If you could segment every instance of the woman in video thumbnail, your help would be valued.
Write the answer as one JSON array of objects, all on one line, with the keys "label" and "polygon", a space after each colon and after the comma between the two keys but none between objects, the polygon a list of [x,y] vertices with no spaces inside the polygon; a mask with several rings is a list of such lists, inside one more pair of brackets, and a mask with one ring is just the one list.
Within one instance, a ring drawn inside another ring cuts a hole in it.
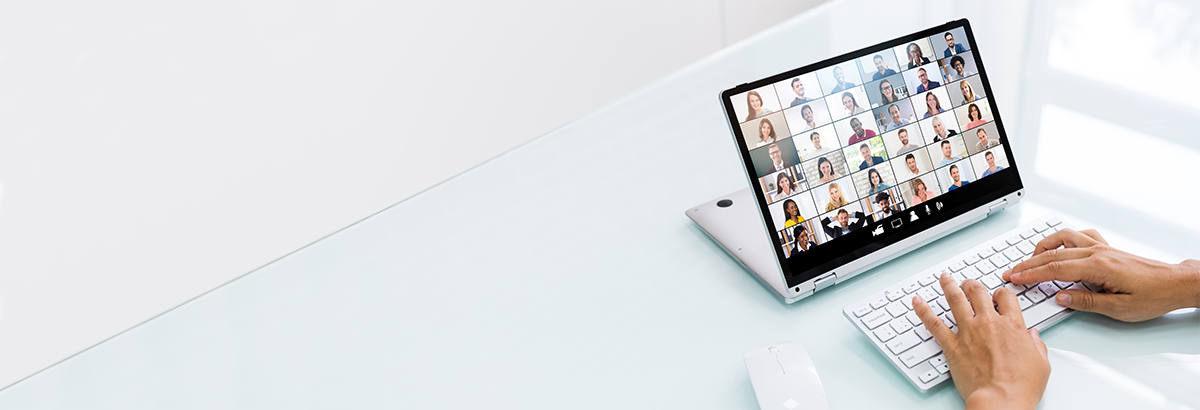
[{"label": "woman in video thumbnail", "polygon": [[950,137],[957,135],[957,131],[953,130],[948,130],[945,126],[940,117],[935,117],[931,120],[931,124],[933,128],[935,133],[933,138],[933,142],[937,142],[942,141]]},{"label": "woman in video thumbnail", "polygon": [[838,177],[834,172],[832,168],[832,163],[825,157],[821,157],[818,161],[818,167],[819,179],[822,184],[825,183],[831,182]]},{"label": "woman in video thumbnail", "polygon": [[949,169],[949,174],[954,183],[947,188],[947,192],[952,191],[968,184],[970,181],[960,180],[960,172],[957,165],[951,165]]},{"label": "woman in video thumbnail", "polygon": [[927,113],[926,111],[923,118],[928,118],[934,115],[944,112],[944,109],[940,106],[940,102],[938,98],[933,92],[926,94]]},{"label": "woman in video thumbnail", "polygon": [[761,147],[776,142],[776,134],[772,123],[767,118],[760,121],[760,141],[756,145],[756,147]]},{"label": "woman in video thumbnail", "polygon": [[885,105],[897,102],[899,98],[895,92],[890,82],[884,79],[879,85],[880,94],[882,99],[882,104],[880,105]]},{"label": "woman in video thumbnail", "polygon": [[916,43],[910,43],[907,48],[907,53],[909,60],[908,69],[913,69],[930,62],[927,58],[923,56],[923,52]]},{"label": "woman in video thumbnail", "polygon": [[777,190],[772,199],[774,201],[792,196],[796,193],[795,185],[790,176],[785,172],[779,172],[777,179]]},{"label": "woman in video thumbnail", "polygon": [[826,206],[826,212],[828,212],[843,206],[849,205],[849,201],[846,200],[838,184],[836,183],[831,183],[828,188],[828,191],[830,195],[830,199]]},{"label": "woman in video thumbnail", "polygon": [[976,127],[985,123],[985,122],[982,118],[981,112],[979,108],[976,103],[971,103],[968,107],[968,119],[971,121],[966,125],[968,129]]},{"label": "woman in video thumbnail", "polygon": [[784,200],[783,207],[786,219],[784,223],[785,228],[804,222],[805,220],[800,214],[798,206],[793,199]]},{"label": "woman in video thumbnail", "polygon": [[967,80],[961,80],[960,83],[960,89],[964,98],[964,103],[975,102],[978,98],[974,92],[972,87]]},{"label": "woman in video thumbnail", "polygon": [[755,91],[750,91],[747,96],[748,115],[744,121],[750,121],[762,115],[770,114],[772,110],[763,107],[763,102],[761,96]]},{"label": "woman in video thumbnail", "polygon": [[854,96],[851,92],[844,92],[841,97],[843,105],[847,112],[847,116],[854,115],[861,113],[865,110],[858,105],[856,100]]},{"label": "woman in video thumbnail", "polygon": [[817,245],[812,242],[805,226],[801,225],[793,230],[793,234],[795,241],[791,250],[791,255],[795,255],[799,252],[806,251]]},{"label": "woman in video thumbnail", "polygon": [[875,168],[871,168],[868,172],[869,181],[871,188],[869,192],[870,195],[874,195],[887,189],[892,187],[884,182],[883,184],[881,175]]},{"label": "woman in video thumbnail", "polygon": [[910,208],[927,200],[931,197],[926,189],[926,185],[920,178],[916,178],[911,183],[914,194],[912,198]]}]

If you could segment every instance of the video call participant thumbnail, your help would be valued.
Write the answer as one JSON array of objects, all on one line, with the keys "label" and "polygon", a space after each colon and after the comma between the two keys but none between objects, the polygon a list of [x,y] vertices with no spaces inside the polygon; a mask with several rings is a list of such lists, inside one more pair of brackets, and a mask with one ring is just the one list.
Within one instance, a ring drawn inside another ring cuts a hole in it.
[{"label": "video call participant thumbnail", "polygon": [[947,46],[947,47],[944,51],[944,57],[950,57],[955,54],[964,52],[967,50],[960,44],[956,43],[954,36],[950,32],[946,32],[944,36]]},{"label": "video call participant thumbnail", "polygon": [[961,178],[960,171],[957,165],[950,165],[949,170],[949,174],[951,178],[951,184],[947,188],[947,192],[953,191],[966,185],[969,184],[969,181],[959,179]]},{"label": "video call participant thumbnail", "polygon": [[914,206],[933,198],[936,194],[929,191],[928,187],[922,178],[915,178],[910,182],[913,195],[910,202],[911,206]]},{"label": "video call participant thumbnail", "polygon": [[986,129],[984,128],[979,128],[976,132],[977,140],[975,144],[975,152],[980,152],[999,145],[999,142],[996,140],[990,139]]},{"label": "video call participant thumbnail", "polygon": [[[834,239],[839,238],[861,228],[865,227],[868,222],[864,214],[860,211],[855,211],[853,215],[845,209],[839,209],[835,215],[836,221],[831,221],[828,216],[822,219],[822,227],[829,238]],[[855,220],[851,221],[852,216]]]},{"label": "video call participant thumbnail", "polygon": [[845,71],[839,66],[835,66],[833,69],[833,75],[836,82],[835,87],[831,91],[831,93],[836,93],[845,91],[856,86],[854,83],[847,82],[845,78]]},{"label": "video call participant thumbnail", "polygon": [[983,155],[988,166],[982,174],[982,177],[986,177],[1006,168],[996,165],[996,161],[995,156],[990,150]]},{"label": "video call participant thumbnail", "polygon": [[896,135],[901,145],[896,151],[896,155],[901,155],[906,154],[919,148],[919,145],[910,143],[909,132],[907,128],[903,128],[898,131]]},{"label": "video call participant thumbnail", "polygon": [[859,170],[864,170],[872,166],[880,164],[884,162],[883,158],[879,156],[873,156],[870,148],[868,144],[864,143],[859,146],[859,150],[864,161],[859,166]]},{"label": "video call participant thumbnail", "polygon": [[764,147],[755,149],[751,151],[751,158],[759,177],[763,177],[767,175],[782,171],[785,169],[798,164],[799,158],[792,138],[788,138]]},{"label": "video call participant thumbnail", "polygon": [[811,239],[806,227],[802,225],[799,225],[793,231],[793,236],[795,239],[790,250],[789,255],[794,256],[801,252],[810,250],[817,245],[811,240]]},{"label": "video call participant thumbnail", "polygon": [[789,105],[793,107],[810,101],[810,99],[805,96],[806,91],[804,85],[802,81],[798,76],[791,81],[791,86],[792,90],[795,96]]},{"label": "video call participant thumbnail", "polygon": [[872,60],[877,71],[872,74],[872,80],[878,80],[883,78],[887,76],[896,74],[896,71],[891,69],[885,65],[886,63],[882,55],[876,54]]},{"label": "video call participant thumbnail", "polygon": [[749,121],[759,117],[774,112],[770,109],[764,107],[764,101],[761,95],[755,91],[749,91],[747,95],[748,116],[742,121]]},{"label": "video call participant thumbnail", "polygon": [[848,144],[856,144],[870,139],[876,136],[875,131],[864,128],[862,121],[858,118],[852,118],[849,123],[851,128],[852,134],[848,141]]},{"label": "video call participant thumbnail", "polygon": [[917,75],[919,83],[915,91],[919,93],[931,90],[940,86],[941,84],[936,81],[932,81],[926,69],[924,68],[917,68]]},{"label": "video call participant thumbnail", "polygon": [[925,64],[929,64],[930,60],[924,56],[923,51],[917,43],[910,43],[906,48],[907,52],[906,52],[908,59],[908,69],[913,69]]},{"label": "video call participant thumbnail", "polygon": [[771,198],[772,202],[778,201],[785,198],[790,197],[798,193],[801,189],[800,184],[793,182],[792,177],[786,172],[779,172],[777,177],[776,192],[772,193]]},{"label": "video call participant thumbnail", "polygon": [[896,129],[900,128],[909,124],[908,120],[902,117],[901,109],[898,104],[893,104],[887,107],[888,116],[885,122],[885,132],[889,132]]},{"label": "video call participant thumbnail", "polygon": [[784,227],[787,228],[796,225],[805,221],[805,219],[801,215],[799,207],[795,201],[791,199],[783,201],[784,218],[785,216]]},{"label": "video call participant thumbnail", "polygon": [[844,192],[837,182],[828,184],[827,188],[830,198],[825,208],[826,212],[832,211],[833,210],[850,204],[850,201],[846,197]]},{"label": "video call participant thumbnail", "polygon": [[891,195],[887,192],[879,192],[873,199],[878,208],[873,214],[876,222],[892,216],[897,212],[902,211],[899,209],[893,209]]},{"label": "video call participant thumbnail", "polygon": [[945,166],[962,159],[963,158],[953,155],[952,154],[952,144],[950,140],[942,140],[940,146],[940,151],[942,155],[938,166],[939,168]]}]

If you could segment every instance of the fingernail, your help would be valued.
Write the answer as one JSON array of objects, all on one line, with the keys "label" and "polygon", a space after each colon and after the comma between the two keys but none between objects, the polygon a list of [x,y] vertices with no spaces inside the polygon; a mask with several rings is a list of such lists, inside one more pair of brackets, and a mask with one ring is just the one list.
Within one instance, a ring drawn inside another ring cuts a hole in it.
[{"label": "fingernail", "polygon": [[951,275],[947,272],[942,272],[940,277],[942,278],[946,278],[950,276]]},{"label": "fingernail", "polygon": [[1066,292],[1059,292],[1056,297],[1057,301],[1060,305],[1066,306],[1070,306],[1070,302],[1071,296]]},{"label": "fingernail", "polygon": [[1019,273],[1010,273],[1009,278],[1010,281],[1014,279],[1016,279],[1020,277],[1022,275]]},{"label": "fingernail", "polygon": [[1006,279],[1012,274],[1012,270],[1011,269],[1007,269],[1001,274],[1002,278],[1006,278]]},{"label": "fingernail", "polygon": [[923,304],[924,302],[923,298],[919,296],[914,296],[913,303],[915,305]]}]

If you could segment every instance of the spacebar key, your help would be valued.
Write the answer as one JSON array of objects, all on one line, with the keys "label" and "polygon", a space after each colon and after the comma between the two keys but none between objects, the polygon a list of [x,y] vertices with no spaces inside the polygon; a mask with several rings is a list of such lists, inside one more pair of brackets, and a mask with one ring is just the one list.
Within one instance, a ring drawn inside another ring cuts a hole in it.
[{"label": "spacebar key", "polygon": [[1031,328],[1060,312],[1068,309],[1057,303],[1054,296],[1046,299],[1042,302],[1022,312],[1027,328]]},{"label": "spacebar key", "polygon": [[935,340],[931,339],[915,347],[910,349],[899,355],[899,359],[905,364],[905,366],[910,368],[941,352],[942,350],[939,344]]}]

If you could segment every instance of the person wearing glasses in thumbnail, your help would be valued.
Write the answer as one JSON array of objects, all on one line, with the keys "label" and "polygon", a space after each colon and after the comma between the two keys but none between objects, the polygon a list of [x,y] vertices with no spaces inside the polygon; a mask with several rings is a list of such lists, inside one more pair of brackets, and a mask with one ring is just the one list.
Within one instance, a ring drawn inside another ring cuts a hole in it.
[{"label": "person wearing glasses in thumbnail", "polygon": [[867,143],[863,143],[860,147],[860,151],[862,156],[864,160],[860,165],[860,170],[864,170],[872,166],[880,164],[884,161],[880,156],[873,156],[869,147]]},{"label": "person wearing glasses in thumbnail", "polygon": [[960,180],[960,172],[957,165],[951,165],[949,169],[949,173],[953,182],[947,189],[947,192],[955,190],[970,183],[965,180]]},{"label": "person wearing glasses in thumbnail", "polygon": [[833,170],[831,162],[825,157],[821,157],[818,161],[818,166],[819,180],[822,184],[831,182],[835,180],[839,177]]},{"label": "person wearing glasses in thumbnail", "polygon": [[976,144],[976,152],[982,151],[999,145],[998,141],[989,139],[987,133],[985,129],[980,128],[976,132],[978,140]]},{"label": "person wearing glasses in thumbnail", "polygon": [[977,96],[973,90],[973,87],[965,79],[960,82],[960,90],[962,94],[964,99],[964,103],[970,103],[976,101],[983,96]]},{"label": "person wearing glasses in thumbnail", "polygon": [[810,140],[813,146],[813,155],[818,156],[831,151],[833,149],[827,146],[822,146],[821,137],[819,133],[813,132],[810,136]]},{"label": "person wearing glasses in thumbnail", "polygon": [[837,227],[831,226],[832,222],[829,217],[822,218],[822,226],[827,235],[832,239],[839,238],[851,232],[866,226],[867,220],[862,212],[856,211],[853,216],[857,220],[851,224],[849,221],[851,217],[850,213],[846,209],[841,209],[836,213]]},{"label": "person wearing glasses in thumbnail", "polygon": [[950,59],[950,66],[954,71],[947,73],[950,81],[958,80],[963,78],[967,76],[964,70],[965,68],[965,61],[962,56],[956,55]]},{"label": "person wearing glasses in thumbnail", "polygon": [[834,77],[837,83],[837,85],[831,91],[831,93],[836,93],[840,92],[845,91],[855,86],[855,84],[847,82],[845,80],[844,70],[839,66],[835,66],[833,70]]},{"label": "person wearing glasses in thumbnail", "polygon": [[916,43],[911,43],[906,47],[908,58],[909,58],[908,69],[913,69],[930,62],[929,59],[923,56],[923,52]]},{"label": "person wearing glasses in thumbnail", "polygon": [[851,118],[850,125],[852,128],[853,134],[849,139],[848,144],[855,144],[867,140],[876,136],[875,132],[873,130],[865,129],[859,118]]},{"label": "person wearing glasses in thumbnail", "polygon": [[920,147],[909,143],[909,134],[907,129],[901,129],[897,134],[898,139],[902,145],[897,151],[895,155],[902,155],[917,149]]},{"label": "person wearing glasses in thumbnail", "polygon": [[868,195],[873,195],[878,194],[887,189],[892,187],[890,185],[883,182],[882,179],[881,173],[876,170],[873,168],[868,171],[868,175],[869,181],[871,188]]},{"label": "person wearing glasses in thumbnail", "polygon": [[908,120],[901,117],[901,113],[899,107],[893,104],[894,105],[889,106],[888,111],[891,121],[886,122],[886,127],[885,132],[889,132],[893,130],[904,126],[908,124]]},{"label": "person wearing glasses in thumbnail", "polygon": [[985,152],[985,159],[989,167],[982,173],[982,177],[986,177],[1006,168],[995,164],[995,157],[991,151]]},{"label": "person wearing glasses in thumbnail", "polygon": [[968,129],[976,127],[984,124],[986,122],[982,119],[982,115],[980,109],[977,104],[971,103],[968,107],[968,118],[970,121],[966,127]]},{"label": "person wearing glasses in thumbnail", "polygon": [[827,188],[830,196],[830,200],[826,205],[826,212],[831,211],[840,207],[851,204],[846,199],[842,191],[837,183],[832,183]]},{"label": "person wearing glasses in thumbnail", "polygon": [[865,111],[862,107],[858,105],[856,99],[853,94],[849,92],[842,93],[841,99],[844,107],[848,116],[859,114]]},{"label": "person wearing glasses in thumbnail", "polygon": [[874,64],[877,70],[873,75],[872,81],[875,81],[887,76],[896,74],[896,71],[891,69],[887,67],[884,59],[881,55],[877,54],[873,58]]},{"label": "person wearing glasses in thumbnail", "polygon": [[948,140],[943,140],[940,147],[943,155],[941,161],[938,166],[939,168],[950,164],[961,159],[962,158],[956,157],[951,155],[952,151],[951,142]]},{"label": "person wearing glasses in thumbnail", "polygon": [[795,240],[789,253],[790,256],[794,256],[802,252],[808,250],[817,245],[812,242],[805,226],[801,225],[792,230]]},{"label": "person wearing glasses in thumbnail", "polygon": [[917,93],[928,91],[940,86],[939,82],[929,80],[927,72],[924,68],[920,68],[917,70],[918,74],[918,79],[920,83],[917,87]]},{"label": "person wearing glasses in thumbnail", "polygon": [[920,178],[916,178],[910,183],[914,194],[910,202],[910,208],[931,198],[932,196],[928,190],[926,185]]},{"label": "person wearing glasses in thumbnail", "polygon": [[940,105],[940,101],[936,94],[932,93],[927,93],[925,99],[925,101],[927,106],[927,110],[923,118],[928,118],[932,116],[936,115],[945,111]]},{"label": "person wearing glasses in thumbnail", "polygon": [[967,50],[960,44],[956,44],[953,35],[947,31],[944,36],[947,46],[944,52],[944,57],[949,57],[956,54],[965,52]]},{"label": "person wearing glasses in thumbnail", "polygon": [[911,175],[915,176],[920,174],[915,157],[913,154],[910,153],[905,156],[905,161],[907,168]]},{"label": "person wearing glasses in thumbnail", "polygon": [[803,84],[801,80],[797,77],[792,80],[791,85],[792,89],[796,96],[790,104],[791,107],[808,102],[810,100],[805,97],[805,89]]},{"label": "person wearing glasses in thumbnail", "polygon": [[795,165],[786,163],[783,158],[781,149],[775,144],[771,144],[768,148],[769,155],[772,160],[772,168],[774,172],[781,171],[788,167]]},{"label": "person wearing glasses in thumbnail", "polygon": [[881,98],[881,104],[885,105],[894,103],[898,102],[900,98],[893,88],[890,82],[886,80],[879,82],[879,90]]},{"label": "person wearing glasses in thumbnail", "polygon": [[786,218],[784,224],[784,228],[790,227],[805,221],[805,218],[802,217],[795,201],[791,199],[786,199],[782,205]]},{"label": "person wearing glasses in thumbnail", "polygon": [[941,141],[954,136],[958,133],[954,130],[948,130],[943,123],[939,117],[935,117],[931,120],[931,124],[935,132],[933,142]]},{"label": "person wearing glasses in thumbnail", "polygon": [[744,121],[749,121],[766,114],[773,112],[772,110],[763,107],[763,101],[760,94],[755,91],[749,91],[747,97],[748,115]]},{"label": "person wearing glasses in thumbnail", "polygon": [[796,183],[793,182],[791,177],[785,172],[779,172],[777,179],[777,190],[772,196],[772,201],[776,201],[795,195],[799,188]]},{"label": "person wearing glasses in thumbnail", "polygon": [[776,134],[774,130],[773,125],[767,118],[760,121],[760,141],[756,145],[756,147],[760,147],[777,142],[776,141]]},{"label": "person wearing glasses in thumbnail", "polygon": [[890,195],[886,192],[880,192],[875,197],[875,201],[879,208],[875,213],[876,217],[875,218],[876,222],[893,215],[893,210],[890,203]]}]

